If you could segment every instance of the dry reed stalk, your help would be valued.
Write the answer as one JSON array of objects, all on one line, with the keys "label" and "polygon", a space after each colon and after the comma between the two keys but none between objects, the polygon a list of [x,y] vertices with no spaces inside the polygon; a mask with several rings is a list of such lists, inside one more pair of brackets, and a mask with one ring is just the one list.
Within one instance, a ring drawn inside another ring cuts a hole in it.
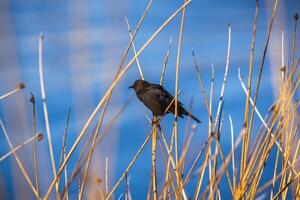
[{"label": "dry reed stalk", "polygon": [[99,197],[100,200],[106,199],[105,198],[104,191],[103,192],[102,186],[102,182],[103,182],[99,177],[96,181],[98,186],[97,189],[97,190],[99,194],[100,199]]},{"label": "dry reed stalk", "polygon": [[296,44],[297,28],[298,20],[298,16],[297,12],[294,16],[294,25],[293,38],[292,49],[292,53],[291,66],[294,66],[295,60],[295,48]]},{"label": "dry reed stalk", "polygon": [[[266,129],[270,133],[272,137],[275,137],[273,133],[272,134],[271,130],[265,121],[257,108],[254,104],[254,102],[250,96],[250,102],[252,106],[253,106],[255,111],[263,125]],[[245,93],[247,94],[246,88],[244,83],[241,77],[240,72],[239,70],[239,79],[242,87]],[[274,143],[276,144],[278,149],[279,149],[281,153],[285,153],[284,152],[279,142],[277,141]],[[288,160],[289,164],[290,166],[291,164]],[[294,173],[296,173],[295,170]]]},{"label": "dry reed stalk", "polygon": [[108,181],[109,177],[108,168],[108,158],[106,155],[105,166],[105,195],[107,195],[109,190],[109,186]]},{"label": "dry reed stalk", "polygon": [[144,76],[140,65],[140,62],[137,56],[136,55],[137,53],[136,54],[136,49],[133,38],[132,33],[129,22],[128,21],[127,17],[125,17],[125,19],[128,29],[131,41],[132,41],[132,46],[135,57],[136,56],[136,61],[140,75],[142,80],[144,80]]},{"label": "dry reed stalk", "polygon": [[[43,53],[42,55],[43,49],[43,42],[44,38],[43,34],[40,34],[39,37],[38,55],[39,55],[38,59],[39,63],[39,73],[40,85],[42,100],[44,116],[45,123],[47,136],[49,152],[50,153],[51,165],[54,178],[57,177],[56,174],[56,167],[53,150],[52,139],[50,128],[48,113],[46,99],[45,88],[44,84],[43,67]],[[57,195],[59,191],[59,186],[57,183],[55,185],[56,191]]]},{"label": "dry reed stalk", "polygon": [[0,162],[7,158],[9,156],[13,154],[17,151],[23,147],[27,144],[28,144],[33,141],[37,140],[39,141],[43,139],[43,135],[41,134],[37,134],[28,139],[23,142],[23,143],[16,146],[8,152],[3,156],[0,158]]},{"label": "dry reed stalk", "polygon": [[[234,196],[234,192],[233,183],[231,182],[230,175],[228,169],[226,164],[225,166],[225,157],[223,153],[223,151],[219,140],[220,139],[216,140],[216,142],[218,150],[220,153],[221,158],[223,163],[225,167],[224,166],[225,171],[229,186],[232,196]],[[234,155],[234,150],[232,153],[232,159]],[[215,177],[217,177],[217,174],[215,174]]]},{"label": "dry reed stalk", "polygon": [[[197,77],[199,81],[200,86],[202,94],[205,104],[208,114],[209,125],[209,129],[208,138],[211,134],[211,130],[213,129],[210,129],[212,124],[213,119],[212,121],[211,111],[211,107],[212,105],[210,100],[210,105],[207,99],[206,94],[204,87],[204,86],[201,75],[199,67],[196,60],[194,50],[192,50],[192,53],[194,65],[197,73]],[[212,168],[211,161],[210,156],[211,158],[211,149],[209,149],[209,159],[208,163],[209,171],[209,179],[212,180],[213,180],[211,168]],[[211,87],[213,87],[213,77],[214,79],[213,68],[212,71],[212,76]],[[211,94],[212,96],[212,91]],[[211,95],[210,97],[212,97]],[[210,99],[211,101],[211,98]]]},{"label": "dry reed stalk", "polygon": [[[64,169],[64,175],[65,187],[67,187],[68,179],[68,177],[67,164]],[[64,147],[63,157],[64,161],[66,158],[66,151]],[[69,200],[69,195],[67,191],[65,198],[63,199],[68,200]]]},{"label": "dry reed stalk", "polygon": [[125,179],[125,200],[129,200],[128,189],[128,177],[126,172]]},{"label": "dry reed stalk", "polygon": [[[26,170],[25,169],[23,164],[19,157],[16,153],[17,152],[13,151],[13,156],[14,156],[21,171],[26,181],[37,198],[39,197],[39,195],[32,183]],[[10,148],[11,148],[12,151],[14,148],[10,140],[5,127],[3,123],[1,117],[0,119],[0,125],[6,139],[7,143],[8,143]]]},{"label": "dry reed stalk", "polygon": [[[219,101],[216,115],[214,124],[211,122],[212,127],[211,127],[210,131],[212,131],[208,134],[215,134],[216,132],[216,126],[218,122],[219,120],[220,122],[220,114],[222,110],[223,100],[225,89],[225,85],[226,87],[228,73],[230,61],[231,45],[231,26],[232,25],[228,24],[228,38],[227,53],[225,70],[222,83]],[[213,178],[211,167],[212,169],[211,156],[211,143],[208,147],[208,156],[209,174],[210,180],[214,180],[214,176]],[[214,193],[213,192],[213,183],[214,182],[210,181],[210,194]],[[215,146],[215,154],[217,151],[217,146]],[[208,120],[212,121],[212,117]]]},{"label": "dry reed stalk", "polygon": [[[165,200],[166,198],[167,190],[170,191],[169,186],[169,177],[170,167],[171,157],[173,160],[172,153],[172,145],[173,147],[172,139],[170,146],[170,152],[168,146],[164,137],[162,130],[160,129],[161,134],[163,138],[163,141],[165,145],[168,152],[168,158],[166,166],[165,181],[164,187],[163,190],[163,199]],[[161,74],[160,83],[161,87],[163,85],[164,77],[165,77],[165,73],[169,57],[171,45],[172,43],[172,35],[170,38],[167,52],[165,53],[164,62]],[[170,178],[172,185],[174,189],[172,178]],[[151,181],[152,183],[152,178]],[[172,137],[173,139],[173,136]],[[149,197],[150,199],[150,196]]]},{"label": "dry reed stalk", "polygon": [[214,130],[211,131],[215,132],[216,125],[219,120],[219,118],[222,106],[224,100],[223,100],[225,88],[227,81],[228,72],[229,68],[230,61],[231,45],[231,26],[232,25],[228,24],[228,41],[227,52],[226,63],[225,70],[224,74],[223,81],[221,89],[219,101],[218,105],[217,112],[214,124]]},{"label": "dry reed stalk", "polygon": [[191,167],[190,168],[190,169],[187,174],[185,180],[183,182],[184,187],[190,180],[192,173],[198,161],[205,149],[208,145],[208,144],[212,142],[211,139],[212,141],[213,137],[211,135],[205,142],[202,146],[202,147],[194,160]]},{"label": "dry reed stalk", "polygon": [[[257,193],[260,193],[264,191],[271,185],[272,185],[274,180],[273,179],[275,178],[273,178],[267,182],[259,188],[257,189]],[[276,182],[282,175],[282,174],[286,173],[288,169],[289,171],[291,167],[290,165],[287,169],[284,170],[286,171],[282,171],[276,175],[275,180]],[[297,163],[300,159],[300,157],[296,159],[296,161]]]},{"label": "dry reed stalk", "polygon": [[279,148],[277,148],[276,157],[275,163],[274,166],[274,170],[272,182],[272,188],[270,196],[270,200],[271,198],[272,200],[273,194],[275,191],[275,183],[276,179],[277,167],[279,163],[278,161],[279,155]]},{"label": "dry reed stalk", "polygon": [[[168,145],[166,141],[165,135],[161,128],[159,127],[158,127],[160,131],[163,141],[164,144],[168,154],[168,160],[167,164],[166,169],[165,186],[168,182],[168,177],[170,177],[170,173],[169,169],[170,163],[173,169],[175,174],[176,167],[176,164],[172,155],[172,151],[174,140],[173,141],[175,132],[174,129],[172,134],[170,146],[169,148]],[[183,186],[182,191],[181,190],[184,199],[187,199],[187,196],[184,188]],[[172,178],[170,178],[170,181],[172,185],[172,187],[174,191],[176,190],[173,183]],[[165,190],[164,192],[166,192]]]},{"label": "dry reed stalk", "polygon": [[[209,125],[208,130],[208,137],[212,137],[210,136],[214,135],[213,130],[214,129],[213,127],[214,125],[212,115],[212,101],[214,86],[214,66],[215,65],[211,64],[211,80],[210,89],[209,110],[208,109],[209,114],[208,119],[209,122],[208,127]],[[208,168],[209,166],[209,176],[210,178],[212,173],[211,168],[212,168],[211,164],[211,160],[209,158]],[[211,155],[211,147],[209,147],[209,155]]]},{"label": "dry reed stalk", "polygon": [[[258,158],[260,154],[261,156],[259,160],[256,159],[258,163],[255,165],[253,160],[253,165],[251,159],[250,160],[248,166],[255,166],[255,169],[253,172],[254,174],[251,173],[251,171],[250,167],[246,169],[245,173],[249,178],[249,183],[253,183],[250,186],[250,198],[254,198],[258,184],[260,180],[268,158],[271,150],[272,149],[274,144],[275,144],[276,138],[271,136],[270,132],[269,131],[266,138],[264,141],[261,146],[260,151],[254,157]],[[276,115],[271,121],[271,131],[275,128],[277,120],[279,119],[279,115]],[[281,122],[279,122],[279,124],[276,128],[274,132],[277,137],[281,134],[279,134],[280,130]],[[244,181],[245,182],[248,180]]]},{"label": "dry reed stalk", "polygon": [[[216,174],[217,174],[217,180],[214,182],[216,183],[215,186],[219,184],[222,179],[223,175],[225,172],[225,168],[227,168],[228,164],[229,164],[231,159],[232,159],[232,152],[230,152],[227,156],[224,163],[220,166]],[[240,143],[244,134],[245,130],[242,130],[236,140],[234,146],[235,151],[236,149]],[[205,196],[205,195],[210,189],[208,185],[204,190],[204,192],[199,196]],[[233,198],[236,199],[238,198]]]},{"label": "dry reed stalk", "polygon": [[[183,32],[184,24],[186,11],[186,7],[184,7],[182,11],[181,23],[180,26],[178,43],[177,54],[176,65],[175,84],[175,110],[174,114],[175,116],[174,124],[175,135],[175,156],[176,166],[175,175],[176,173],[177,186],[178,190],[175,195],[176,199],[181,199],[181,188],[183,187],[181,177],[182,177],[181,173],[181,169],[179,168],[178,147],[178,125],[177,121],[178,115],[178,95],[177,97],[178,90],[179,72],[179,68],[181,56],[181,51]],[[188,0],[184,0],[184,3],[188,2],[186,1]]]},{"label": "dry reed stalk", "polygon": [[152,142],[152,181],[153,187],[152,185],[153,193],[153,199],[156,200],[157,200],[157,182],[156,165],[156,150],[157,134],[157,126],[155,125],[157,120],[157,119],[155,116],[153,119]]},{"label": "dry reed stalk", "polygon": [[208,113],[209,119],[209,121],[212,121],[211,113],[210,112],[210,108],[206,93],[202,79],[201,73],[199,67],[199,66],[195,57],[194,49],[193,51],[192,49],[192,53],[194,65],[197,75],[198,80],[200,85],[201,90],[205,105]]},{"label": "dry reed stalk", "polygon": [[[215,131],[212,131],[215,133],[210,135],[204,146],[199,153],[196,158],[193,164],[194,165],[197,161],[202,153],[202,151],[206,145],[207,144],[206,154],[205,155],[204,162],[199,173],[198,182],[197,180],[196,190],[194,194],[194,199],[198,199],[200,193],[200,189],[202,185],[204,174],[205,170],[207,166],[207,162],[209,162],[210,156],[211,158],[210,151],[213,139],[216,136]],[[214,190],[214,187],[212,187],[216,184],[212,184],[215,179],[212,175],[211,173],[210,176],[211,177],[212,177],[209,182],[209,189],[211,193],[209,194],[212,194]],[[222,113],[222,107],[223,107],[221,103],[221,106],[217,113],[216,119],[219,118]],[[225,70],[224,79],[225,80],[226,80],[227,74],[227,70]],[[219,120],[218,119],[219,124],[218,128],[220,128],[221,121]],[[223,96],[222,92],[223,94],[224,89],[222,89],[221,92],[221,96]],[[217,155],[217,148],[215,151],[215,158]],[[225,85],[226,81],[223,81],[223,86]],[[188,174],[192,171],[193,167],[192,165],[192,167]],[[216,162],[214,166],[216,170]],[[214,126],[214,130],[216,128],[216,126]],[[188,179],[188,175],[186,179],[187,181]],[[220,98],[221,100],[223,99],[221,98]]]},{"label": "dry reed stalk", "polygon": [[236,187],[236,181],[237,179],[236,174],[235,161],[234,146],[234,135],[233,124],[231,116],[229,115],[230,128],[231,136],[231,145],[232,161],[232,171],[233,187],[233,193],[235,193]]},{"label": "dry reed stalk", "polygon": [[[174,194],[176,191],[174,190],[176,190],[175,186],[173,182],[173,179],[172,174],[168,173],[166,173],[165,182],[165,186],[164,184],[162,191],[163,189],[163,191],[158,198],[158,199],[162,199],[164,195],[166,188],[167,190],[166,186],[167,187],[169,182],[171,183]],[[167,167],[170,167],[170,163],[169,158],[167,161],[167,158],[165,154],[163,146],[161,142],[161,140],[159,140],[159,136],[157,137],[158,139],[159,147],[160,147],[165,165],[167,170]]]},{"label": "dry reed stalk", "polygon": [[[203,179],[206,166],[207,166],[207,162],[209,158],[207,157],[209,157],[209,153],[208,148],[207,148],[204,160],[204,163],[201,165],[203,166],[199,174],[199,176],[196,187],[196,191],[195,191],[193,199],[198,199],[200,193],[200,189],[202,184]],[[211,146],[212,138],[211,136],[210,139],[208,141],[208,147],[210,147]]]},{"label": "dry reed stalk", "polygon": [[[275,16],[277,10],[278,0],[276,0],[274,4],[274,9],[273,7],[272,15],[269,26],[267,34],[267,36],[264,48],[261,64],[260,65],[258,77],[255,90],[254,97],[254,106],[252,106],[252,110],[251,112],[249,126],[247,131],[247,135],[251,133],[254,115],[255,110],[254,107],[256,106],[259,89],[260,86],[261,78],[264,66],[266,54],[268,47],[269,42],[273,24]],[[247,163],[248,152],[248,148],[249,144],[248,145],[247,140],[246,136],[243,140],[242,156],[241,161],[241,167],[240,171],[241,175],[240,177],[242,177],[246,167]],[[249,96],[250,98],[250,93]]]},{"label": "dry reed stalk", "polygon": [[[167,148],[168,152],[168,159],[166,167],[165,182],[165,186],[163,192],[163,198],[164,200],[166,199],[167,191],[169,191],[169,195],[170,195],[169,182],[170,166],[172,159],[174,163],[174,167],[175,165],[175,163],[171,153],[173,148],[173,139],[174,131],[173,129],[171,139],[170,148]],[[167,147],[165,139],[162,132],[161,131],[162,135],[161,133],[164,142]]]},{"label": "dry reed stalk", "polygon": [[25,88],[25,84],[23,83],[19,83],[19,85],[13,90],[1,96],[0,95],[0,100],[2,100],[12,95]]},{"label": "dry reed stalk", "polygon": [[[62,145],[61,153],[60,158],[59,166],[61,166],[62,163],[65,158],[66,152],[66,141],[67,133],[69,124],[70,112],[70,108],[67,114],[66,123],[66,124],[63,136]],[[64,173],[65,175],[65,186],[67,183],[67,167],[66,165]],[[58,184],[59,186],[60,184],[60,179],[59,177]],[[66,199],[68,199],[68,195],[67,193]]]},{"label": "dry reed stalk", "polygon": [[[36,190],[38,194],[37,200],[38,199],[40,199],[39,184],[38,179],[39,181],[38,174],[37,156],[37,149],[36,142],[37,144],[37,139],[35,136],[34,141],[33,152],[34,164],[34,168],[35,184]],[[36,114],[36,107],[34,95],[31,92],[31,96],[30,101],[32,103],[32,107],[33,113],[32,112],[33,120],[33,134],[34,136],[37,135]]]},{"label": "dry reed stalk", "polygon": [[245,140],[243,141],[243,145],[245,149],[246,147],[245,154],[246,156],[248,153],[248,146],[250,138],[250,132],[247,131],[249,118],[249,113],[250,101],[252,84],[253,70],[254,53],[255,45],[256,32],[257,22],[259,11],[259,4],[258,0],[256,0],[256,6],[254,19],[253,26],[251,43],[250,58],[249,70],[248,75],[248,79],[247,94],[245,107],[244,118],[244,126],[246,129]]},{"label": "dry reed stalk", "polygon": [[171,46],[172,42],[172,35],[170,38],[167,52],[165,53],[164,62],[161,75],[160,84],[161,85],[163,85],[164,78],[167,64],[168,62],[170,51]]}]

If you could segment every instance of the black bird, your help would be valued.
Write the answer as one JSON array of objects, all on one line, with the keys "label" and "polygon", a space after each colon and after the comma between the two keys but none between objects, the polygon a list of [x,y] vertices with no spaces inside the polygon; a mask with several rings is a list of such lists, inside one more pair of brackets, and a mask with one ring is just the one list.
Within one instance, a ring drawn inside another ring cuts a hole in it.
[{"label": "black bird", "polygon": [[[140,79],[135,81],[133,85],[128,88],[133,88],[136,93],[136,94],[140,101],[144,103],[145,106],[151,110],[154,117],[162,116],[165,112],[168,107],[171,103],[174,98],[171,94],[160,85],[154,84],[152,84],[146,81]],[[178,109],[177,113],[179,117],[183,118],[184,115],[189,116],[193,119],[198,123],[202,122],[194,116],[189,112],[185,110],[182,103],[178,101]],[[172,105],[171,105],[166,113],[175,113],[175,102],[173,101]]]}]

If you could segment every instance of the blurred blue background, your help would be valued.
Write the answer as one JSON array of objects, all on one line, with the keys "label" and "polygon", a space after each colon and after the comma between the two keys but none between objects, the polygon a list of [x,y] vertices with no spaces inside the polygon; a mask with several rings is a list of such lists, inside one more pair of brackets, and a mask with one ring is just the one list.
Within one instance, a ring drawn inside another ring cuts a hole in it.
[{"label": "blurred blue background", "polygon": [[[46,134],[42,107],[38,73],[38,37],[41,32],[45,35],[43,55],[45,85],[53,144],[55,153],[56,164],[58,164],[67,113],[71,108],[71,116],[67,142],[67,151],[69,150],[87,119],[110,85],[129,40],[129,36],[124,18],[127,17],[133,30],[136,26],[146,7],[148,1],[132,0],[117,1],[113,0],[66,1],[50,0],[0,0],[0,95],[14,89],[19,82],[25,82],[27,89],[0,102],[0,115],[15,146],[32,136],[32,107],[29,101],[29,91],[35,94],[37,102],[38,131]],[[238,67],[246,80],[249,64],[251,38],[253,21],[255,10],[255,1],[221,0],[206,1],[194,0],[187,8],[183,39],[179,84],[181,91],[179,99],[188,107],[193,97],[193,113],[204,122],[198,127],[185,165],[190,166],[193,159],[206,139],[208,131],[207,114],[192,59],[192,48],[194,48],[207,92],[209,92],[211,73],[211,63],[215,65],[215,88],[212,113],[216,113],[223,75],[225,68],[228,37],[227,23],[232,24],[232,47],[228,80],[225,92],[223,134],[220,139],[226,155],[230,150],[228,114],[232,116],[236,138],[242,128],[245,97],[238,79]],[[133,96],[133,91],[126,88],[140,76],[135,62],[114,90],[105,119],[104,127],[118,110],[123,106],[127,99],[131,99],[130,104],[95,151],[90,169],[91,175],[88,180],[89,187],[86,188],[86,199],[96,198],[97,193],[97,178],[104,179],[105,157],[109,158],[109,184],[111,188],[118,179],[151,129],[150,125],[145,115],[151,116],[149,111]],[[299,0],[280,1],[268,51],[257,107],[264,115],[278,93],[279,69],[281,65],[281,31],[285,36],[285,64],[290,63],[293,25],[293,15],[300,10]],[[159,83],[162,66],[170,37],[173,39],[164,85],[174,95],[176,55],[181,15],[178,15],[154,40],[139,58],[146,80]],[[32,199],[33,196],[12,156],[0,163],[0,199]],[[162,23],[181,5],[183,1],[163,0],[154,2],[134,41],[138,50]],[[149,143],[129,173],[132,199],[145,199],[151,174],[151,146]],[[254,84],[256,81],[274,1],[260,1],[260,13],[258,19],[254,66]],[[51,168],[46,137],[38,146],[38,155],[41,193],[44,194],[53,178]],[[33,160],[32,145],[28,145],[18,152],[33,180]],[[171,136],[173,116],[168,115],[161,124],[169,139]],[[2,133],[0,139],[0,155],[4,155],[9,149]],[[80,152],[76,151],[72,157],[68,166],[70,174]],[[221,195],[231,195],[225,180],[221,189]],[[124,181],[115,192],[116,199],[125,191]],[[75,198],[77,194],[77,179],[70,189],[70,194]],[[187,187],[188,194],[193,194],[196,180],[192,180]],[[183,119],[179,121],[179,129],[182,134],[188,120]],[[273,170],[265,170],[264,181],[271,179]],[[259,128],[260,123],[256,116],[253,131],[254,135]],[[134,56],[131,49],[125,64]],[[163,180],[163,171],[158,170],[159,180]],[[89,136],[95,125],[94,122],[88,130]],[[160,150],[158,164],[163,165]],[[299,45],[296,45],[296,59],[299,54]],[[182,144],[183,134],[179,138]],[[157,185],[161,186],[163,182],[159,181]]]}]

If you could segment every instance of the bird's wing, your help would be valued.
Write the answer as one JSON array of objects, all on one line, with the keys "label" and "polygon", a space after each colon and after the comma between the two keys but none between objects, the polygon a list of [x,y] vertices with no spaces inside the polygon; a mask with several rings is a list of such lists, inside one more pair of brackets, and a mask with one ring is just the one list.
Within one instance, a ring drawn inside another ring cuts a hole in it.
[{"label": "bird's wing", "polygon": [[[169,93],[163,86],[156,84],[152,84],[153,88],[157,88],[156,89],[164,91],[164,92],[161,93],[159,98],[162,98],[170,100],[168,101],[166,106],[167,106],[171,103],[174,98],[174,96]],[[184,105],[179,101],[177,101],[179,105],[183,106],[181,105]]]},{"label": "bird's wing", "polygon": [[[151,85],[151,89],[149,89],[149,91],[157,101],[164,109],[165,110],[169,107],[168,111],[167,112],[175,113],[175,105],[174,101],[170,107],[170,105],[174,98],[173,95],[172,95],[160,85],[154,84]],[[184,108],[183,109],[183,105],[180,101],[176,101],[178,102],[178,116],[182,117],[182,114],[185,114],[186,112]]]}]

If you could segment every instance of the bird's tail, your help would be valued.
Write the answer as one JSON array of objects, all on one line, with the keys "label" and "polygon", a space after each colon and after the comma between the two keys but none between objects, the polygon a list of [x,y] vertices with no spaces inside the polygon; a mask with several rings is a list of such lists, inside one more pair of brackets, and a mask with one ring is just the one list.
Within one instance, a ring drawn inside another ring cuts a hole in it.
[{"label": "bird's tail", "polygon": [[186,115],[189,116],[198,123],[201,123],[201,121],[190,113],[191,112],[187,112]]}]

